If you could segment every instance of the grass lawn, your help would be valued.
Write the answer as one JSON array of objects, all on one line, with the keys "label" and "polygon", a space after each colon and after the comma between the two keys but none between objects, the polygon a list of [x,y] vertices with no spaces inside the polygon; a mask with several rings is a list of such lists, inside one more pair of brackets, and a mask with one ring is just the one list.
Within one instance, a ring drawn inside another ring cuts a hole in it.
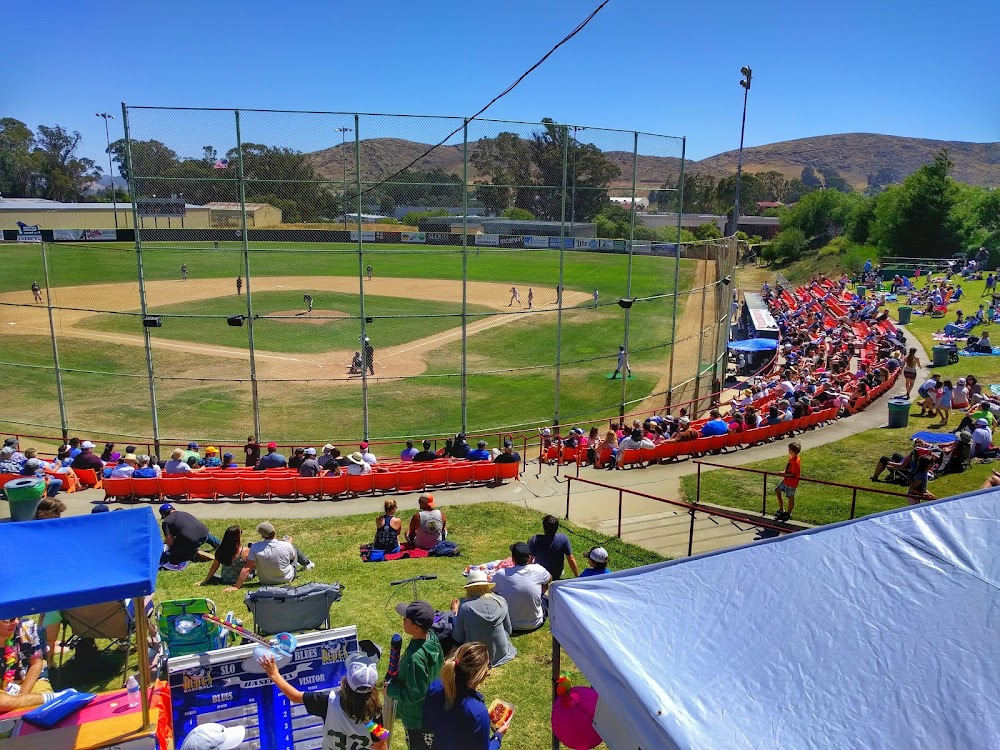
[{"label": "grass lawn", "polygon": [[[316,569],[297,577],[296,584],[313,581],[340,582],[346,587],[343,598],[331,610],[331,626],[356,625],[359,638],[370,638],[385,648],[379,671],[384,674],[391,635],[401,631],[401,620],[392,609],[397,601],[409,600],[409,586],[391,590],[388,581],[425,573],[438,575],[439,579],[420,583],[420,596],[440,610],[447,610],[452,598],[460,597],[464,566],[507,556],[509,544],[540,532],[542,514],[508,504],[490,503],[447,508],[449,525],[462,550],[462,556],[378,564],[363,564],[358,557],[358,545],[371,542],[374,534],[374,517],[362,516],[322,519],[276,519],[279,534],[293,534],[296,544],[316,562]],[[513,638],[519,653],[516,660],[494,670],[482,689],[488,702],[497,696],[517,704],[519,710],[503,747],[515,750],[534,750],[549,746],[551,643],[547,624],[538,631]],[[221,614],[232,610],[250,626],[250,619],[243,601],[244,592],[224,593],[221,586],[197,587],[191,585],[203,579],[208,564],[192,564],[183,572],[160,572],[155,601],[205,596],[214,600]],[[654,553],[589,530],[564,524],[563,530],[569,535],[578,559],[593,545],[604,546],[609,552],[612,568],[616,570],[657,562],[664,559]],[[120,685],[121,655],[106,654],[100,668],[81,675],[69,660],[62,684],[90,690],[112,689]],[[229,524],[239,524],[244,531],[244,542],[253,540],[258,519],[209,521],[208,526],[219,537]],[[564,655],[563,667],[576,685],[586,682]],[[399,730],[392,744],[398,750],[406,745]]]},{"label": "grass lawn", "polygon": [[[255,322],[255,347],[265,351],[305,353],[358,349],[358,295],[329,292],[314,292],[314,307],[318,310],[335,310],[353,317],[310,322],[310,316],[304,315],[298,320],[286,318],[264,319]],[[233,295],[165,306],[150,311],[157,315],[185,315],[206,317],[167,318],[163,327],[155,330],[155,337],[247,348],[247,329],[220,325],[220,317],[247,313],[244,298]],[[387,317],[378,326],[392,328],[392,341],[385,344],[398,345],[460,326],[461,318],[455,304],[398,297],[365,295],[366,315]],[[252,295],[256,315],[304,310],[301,291],[259,292]],[[134,315],[106,314],[85,318],[80,325],[88,329],[120,333],[141,334],[140,310]],[[489,314],[492,309],[479,305],[468,305],[470,315]],[[415,316],[443,316],[422,318],[418,326],[411,321]]]}]

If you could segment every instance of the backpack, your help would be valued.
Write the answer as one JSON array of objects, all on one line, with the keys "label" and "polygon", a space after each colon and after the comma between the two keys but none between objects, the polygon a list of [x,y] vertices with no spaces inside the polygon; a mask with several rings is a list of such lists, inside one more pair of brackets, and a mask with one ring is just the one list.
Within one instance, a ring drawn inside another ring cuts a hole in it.
[{"label": "backpack", "polygon": [[460,551],[456,543],[447,540],[443,540],[436,544],[428,553],[429,556],[458,556]]}]

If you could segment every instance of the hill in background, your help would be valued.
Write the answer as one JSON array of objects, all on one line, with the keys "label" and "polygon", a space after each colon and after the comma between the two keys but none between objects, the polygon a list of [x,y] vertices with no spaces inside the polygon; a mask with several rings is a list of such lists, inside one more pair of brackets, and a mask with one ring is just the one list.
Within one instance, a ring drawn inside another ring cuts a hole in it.
[{"label": "hill in background", "polygon": [[[898,182],[932,160],[935,153],[943,148],[949,149],[954,168],[952,175],[958,181],[986,187],[1000,187],[1000,143],[977,143],[923,139],[874,134],[854,133],[810,137],[743,149],[743,167],[746,172],[779,171],[788,179],[799,177],[806,166],[820,171],[832,169],[844,177],[855,189],[864,190],[873,180],[879,184]],[[428,149],[430,145],[401,139],[379,138],[361,141],[362,181],[374,183],[408,164]],[[321,177],[335,181],[345,178],[352,182],[355,170],[353,144],[316,151],[309,156]],[[660,187],[667,178],[676,179],[680,164],[677,158],[640,155],[637,161],[637,187],[647,190]],[[438,168],[453,175],[462,175],[462,145],[437,147],[412,167],[420,172]],[[736,172],[738,152],[734,150],[715,155],[699,161],[687,161],[686,172],[722,177]],[[611,150],[604,155],[620,167],[621,177],[613,183],[613,188],[631,187],[632,153]],[[480,177],[470,165],[470,182]]]}]

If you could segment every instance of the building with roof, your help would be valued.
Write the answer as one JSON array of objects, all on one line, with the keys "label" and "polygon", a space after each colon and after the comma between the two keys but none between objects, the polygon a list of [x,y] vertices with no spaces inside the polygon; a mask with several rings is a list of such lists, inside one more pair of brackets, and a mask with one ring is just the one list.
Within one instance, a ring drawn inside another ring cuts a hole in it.
[{"label": "building with roof", "polygon": [[[467,230],[469,234],[493,234],[498,235],[559,237],[564,226],[566,237],[596,238],[596,225],[588,222],[567,222],[532,220],[516,220],[499,217],[467,216]],[[456,234],[461,235],[463,228],[463,217],[457,216],[423,218],[419,222],[419,231],[426,232]]]}]

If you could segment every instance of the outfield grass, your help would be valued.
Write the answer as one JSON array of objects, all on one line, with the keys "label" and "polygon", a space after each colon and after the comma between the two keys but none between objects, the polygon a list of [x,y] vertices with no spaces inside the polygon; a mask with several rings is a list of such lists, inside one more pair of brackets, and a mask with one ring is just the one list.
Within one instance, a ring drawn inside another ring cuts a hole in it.
[{"label": "outfield grass", "polygon": [[[265,351],[296,353],[317,353],[336,350],[359,350],[358,331],[357,295],[329,292],[314,292],[314,309],[340,311],[354,317],[310,322],[311,316],[301,315],[301,320],[285,318],[261,319],[255,322],[255,347]],[[154,332],[156,338],[196,342],[209,342],[214,345],[248,348],[247,329],[222,325],[221,317],[246,313],[245,299],[234,295],[162,306],[150,311],[158,315],[206,316],[168,318],[163,326]],[[397,345],[454,328],[462,323],[455,304],[398,297],[389,297],[365,294],[366,315],[383,316],[378,327],[392,328],[392,341],[383,344]],[[263,316],[295,310],[304,312],[301,290],[284,292],[259,292],[252,295],[255,313]],[[141,321],[138,315],[104,314],[86,318],[78,325],[88,329],[118,333],[141,334]],[[480,305],[468,305],[469,315],[489,314],[493,309]],[[413,319],[425,315],[417,325]]]},{"label": "outfield grass", "polygon": [[[391,589],[388,581],[420,574],[437,574],[439,579],[420,583],[419,594],[437,609],[447,610],[452,598],[460,597],[464,566],[509,556],[508,545],[540,531],[542,513],[506,504],[494,503],[446,508],[453,539],[461,546],[462,556],[454,558],[430,558],[379,564],[363,564],[358,557],[358,545],[371,542],[374,534],[374,515],[319,519],[277,519],[278,534],[293,534],[295,542],[316,562],[316,569],[302,574],[295,583],[340,581],[346,588],[342,600],[331,609],[331,627],[356,625],[359,637],[373,640],[385,648],[380,674],[386,670],[389,640],[394,632],[401,632],[401,620],[393,610],[395,602],[410,599],[410,587]],[[533,750],[549,746],[551,642],[548,624],[537,631],[513,638],[519,653],[515,660],[494,670],[482,689],[488,701],[500,697],[518,705],[518,713],[503,745],[511,750]],[[214,600],[221,614],[232,610],[249,625],[250,619],[243,601],[246,590],[227,594],[220,586],[194,587],[205,575],[207,564],[192,564],[183,572],[160,572],[155,601],[205,596]],[[563,529],[569,536],[579,560],[590,547],[600,545],[609,551],[611,568],[618,570],[661,561],[660,555],[593,531],[565,524]],[[72,658],[65,666],[62,685],[91,690],[111,689],[120,686],[121,654],[105,654],[98,668],[83,674],[74,668]],[[208,521],[211,531],[220,537],[229,524],[239,524],[244,531],[244,543],[254,540],[253,530],[262,518]],[[587,683],[565,655],[562,665],[575,684]],[[397,750],[405,747],[401,731],[391,745]]]}]

